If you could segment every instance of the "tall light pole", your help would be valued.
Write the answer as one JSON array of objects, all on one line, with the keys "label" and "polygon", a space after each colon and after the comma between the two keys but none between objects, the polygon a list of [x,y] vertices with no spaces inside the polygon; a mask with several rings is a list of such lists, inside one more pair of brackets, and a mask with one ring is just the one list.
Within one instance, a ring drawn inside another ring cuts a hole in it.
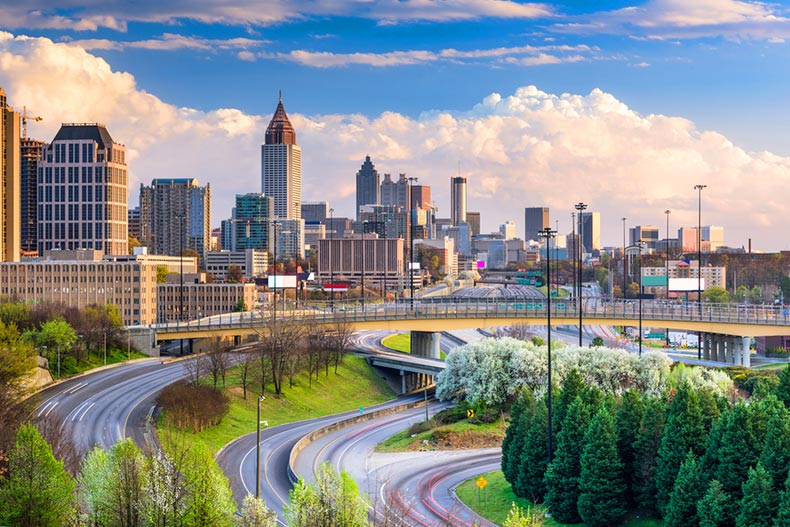
[{"label": "tall light pole", "polygon": [[[559,259],[558,244],[555,240],[554,244],[555,256],[554,262],[555,260],[555,266],[559,269],[559,265],[558,263]],[[555,220],[555,236],[558,236],[559,230],[558,224],[560,220]],[[559,298],[559,285],[557,281],[555,289],[557,297]]]},{"label": "tall light pole", "polygon": [[362,227],[362,232],[361,265],[361,303],[364,312],[365,304],[365,241],[365,222],[363,222]]},{"label": "tall light pole", "polygon": [[[180,270],[179,274],[180,284],[179,292],[180,300],[179,314],[178,321],[183,323],[184,303],[184,281],[183,264],[184,250],[183,246],[184,244],[185,214],[176,214],[176,218],[179,220],[180,232],[179,238],[180,242],[179,259]],[[184,344],[183,339],[179,339],[180,356],[184,356]]]},{"label": "tall light pole", "polygon": [[257,404],[257,424],[256,431],[257,429],[256,438],[256,486],[255,497],[260,498],[260,472],[261,459],[260,455],[261,429],[261,403],[266,397],[262,394],[258,397]]},{"label": "tall light pole", "polygon": [[[698,260],[698,303],[700,318],[702,315],[702,303],[701,274],[702,270],[701,251],[701,192],[708,185],[698,184],[694,186],[694,190],[698,190],[698,223],[697,238]],[[701,331],[698,335],[698,359],[701,360]]]},{"label": "tall light pole", "polygon": [[549,246],[550,240],[556,236],[557,231],[553,231],[549,226],[539,231],[539,238],[545,238],[546,242],[547,267],[546,276],[549,294],[547,300],[547,398],[547,409],[548,413],[547,436],[547,452],[548,462],[551,463],[552,459],[552,377],[551,354],[551,296],[550,292],[551,276],[551,263]]},{"label": "tall light pole", "polygon": [[[668,209],[663,212],[666,214],[666,236],[665,259],[665,267],[666,289],[666,294],[665,296],[668,301],[669,298],[669,281],[668,264],[670,256],[669,251],[670,238],[669,229],[669,218],[671,211]],[[670,344],[669,332],[669,328],[666,328],[665,335],[665,341],[668,348]]]},{"label": "tall light pole", "polygon": [[414,257],[414,210],[411,190],[414,184],[419,179],[416,177],[408,177],[409,185],[408,202],[409,200],[409,236],[410,240],[409,261],[409,273],[408,273],[410,285],[410,299],[411,309],[414,310],[414,281],[413,277]]},{"label": "tall light pole", "polygon": [[329,209],[330,217],[330,240],[329,255],[330,277],[330,307],[333,311],[334,307],[333,299],[334,301],[334,284],[333,261],[333,250],[334,228],[333,215],[334,211],[333,207]]},{"label": "tall light pole", "polygon": [[626,275],[626,228],[626,217],[621,218],[623,225],[623,249],[622,258],[623,256],[622,265],[622,274],[623,272],[622,280],[623,284],[622,289],[622,293],[624,300],[626,297],[627,280]]},{"label": "tall light pole", "polygon": [[583,255],[583,211],[587,208],[586,204],[580,202],[573,206],[578,212],[579,230],[578,259],[578,293],[577,298],[579,314],[579,346],[583,346],[582,336],[583,330],[582,323],[583,313],[582,290],[582,277]]},{"label": "tall light pole", "polygon": [[637,242],[637,244],[639,251],[638,256],[639,278],[639,293],[638,298],[639,320],[639,348],[638,355],[641,359],[642,351],[643,330],[642,325],[642,298],[643,294],[642,277],[642,256],[643,242],[640,238]]}]

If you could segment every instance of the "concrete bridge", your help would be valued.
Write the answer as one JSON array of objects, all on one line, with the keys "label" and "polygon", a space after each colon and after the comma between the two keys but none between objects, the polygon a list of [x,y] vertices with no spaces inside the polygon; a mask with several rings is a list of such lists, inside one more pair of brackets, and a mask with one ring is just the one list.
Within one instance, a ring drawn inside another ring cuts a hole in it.
[{"label": "concrete bridge", "polygon": [[[287,323],[324,326],[343,325],[352,330],[412,331],[412,352],[420,356],[439,359],[438,333],[448,330],[526,325],[545,326],[547,322],[548,299],[512,298],[503,299],[446,297],[437,299],[416,299],[412,305],[409,301],[361,305],[336,303],[331,309],[324,304],[301,303],[300,307],[254,312],[225,314],[188,322],[143,326],[131,329],[133,336],[155,343],[168,340],[231,337],[239,340],[256,334],[273,319]],[[637,326],[658,328],[701,333],[701,358],[734,364],[749,365],[748,339],[757,336],[776,336],[790,333],[790,316],[781,306],[669,302],[662,300],[614,300],[586,297],[580,306],[569,300],[551,300],[552,325],[578,325],[580,308],[584,325]]]}]

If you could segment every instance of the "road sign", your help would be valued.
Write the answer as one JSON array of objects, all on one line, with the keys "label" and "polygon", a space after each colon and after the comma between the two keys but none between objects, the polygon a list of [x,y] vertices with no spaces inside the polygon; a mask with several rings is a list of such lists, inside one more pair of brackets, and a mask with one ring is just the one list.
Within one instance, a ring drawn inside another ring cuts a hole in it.
[{"label": "road sign", "polygon": [[482,489],[487,486],[488,483],[486,479],[482,476],[480,476],[476,481],[476,485],[481,489]]},{"label": "road sign", "polygon": [[467,418],[473,418],[475,413],[474,410],[475,409],[467,409]]}]

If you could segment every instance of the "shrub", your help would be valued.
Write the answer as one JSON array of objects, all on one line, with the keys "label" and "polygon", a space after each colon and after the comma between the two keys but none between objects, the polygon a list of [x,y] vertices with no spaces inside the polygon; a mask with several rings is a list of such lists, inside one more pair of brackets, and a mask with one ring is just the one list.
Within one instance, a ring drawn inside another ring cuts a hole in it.
[{"label": "shrub", "polygon": [[168,386],[162,391],[157,399],[157,404],[164,409],[166,420],[173,426],[181,430],[190,430],[195,433],[199,432],[210,426],[217,425],[229,410],[229,401],[226,395],[219,390],[208,386],[199,386],[183,381]]},{"label": "shrub", "polygon": [[765,383],[768,387],[778,385],[778,379],[775,371],[767,370],[753,370],[749,368],[741,366],[725,367],[721,369],[730,377],[737,388],[746,392],[750,395],[754,394],[756,388],[759,383]]},{"label": "shrub", "polygon": [[767,347],[766,349],[765,356],[771,358],[786,358],[790,357],[790,351],[782,347],[778,346],[776,347]]}]

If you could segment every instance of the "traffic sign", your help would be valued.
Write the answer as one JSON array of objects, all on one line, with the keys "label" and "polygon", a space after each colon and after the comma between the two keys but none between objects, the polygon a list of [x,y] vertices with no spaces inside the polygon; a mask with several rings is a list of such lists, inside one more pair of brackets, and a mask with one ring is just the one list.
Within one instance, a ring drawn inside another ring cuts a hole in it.
[{"label": "traffic sign", "polygon": [[472,408],[468,409],[467,410],[467,418],[473,418],[475,414],[474,409],[470,409]]},{"label": "traffic sign", "polygon": [[488,483],[486,479],[482,476],[480,476],[476,481],[476,485],[481,489],[482,489],[487,486]]}]

